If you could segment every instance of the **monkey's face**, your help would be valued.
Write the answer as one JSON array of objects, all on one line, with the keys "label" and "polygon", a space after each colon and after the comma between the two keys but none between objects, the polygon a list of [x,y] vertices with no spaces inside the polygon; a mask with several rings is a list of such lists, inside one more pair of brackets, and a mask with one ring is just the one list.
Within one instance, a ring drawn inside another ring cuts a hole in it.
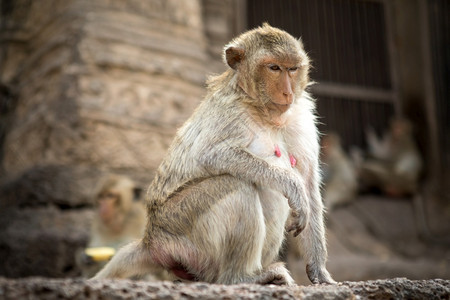
[{"label": "monkey's face", "polygon": [[107,224],[114,220],[117,211],[120,205],[120,196],[119,194],[112,191],[102,191],[98,196],[97,205],[98,203],[98,212],[99,216],[103,222]]},{"label": "monkey's face", "polygon": [[248,32],[234,40],[225,48],[224,57],[228,65],[237,72],[238,84],[251,99],[250,104],[261,107],[263,111],[268,111],[270,116],[275,118],[288,110],[291,105],[301,94],[308,84],[308,78],[309,60],[300,41],[283,31],[265,24],[261,27]]},{"label": "monkey's face", "polygon": [[298,94],[298,89],[302,89],[299,85],[299,79],[301,72],[301,66],[298,60],[294,59],[278,59],[274,57],[267,57],[260,62],[258,73],[261,76],[256,76],[259,97],[267,108],[272,111],[276,111],[281,114],[288,110]]},{"label": "monkey's face", "polygon": [[339,137],[335,134],[334,133],[330,133],[327,135],[323,136],[323,137],[321,141],[321,151],[322,159],[325,160],[327,159],[335,153],[337,149],[341,147],[340,145],[340,141]]},{"label": "monkey's face", "polygon": [[392,121],[391,122],[390,128],[391,134],[395,139],[400,139],[411,134],[412,128],[409,122],[409,121],[402,119],[396,119]]}]

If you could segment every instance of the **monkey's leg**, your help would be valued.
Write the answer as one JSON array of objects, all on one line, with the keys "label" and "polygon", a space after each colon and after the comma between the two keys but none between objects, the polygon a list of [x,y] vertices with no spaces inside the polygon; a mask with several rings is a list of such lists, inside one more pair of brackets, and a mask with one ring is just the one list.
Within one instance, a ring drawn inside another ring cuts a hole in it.
[{"label": "monkey's leg", "polygon": [[272,189],[264,188],[259,188],[259,194],[263,210],[266,229],[266,233],[265,242],[263,250],[263,267],[268,266],[272,264],[279,259],[279,253],[285,238],[285,225],[290,213],[290,208],[284,196],[280,193]]},{"label": "monkey's leg", "polygon": [[[199,271],[195,274],[198,280],[226,284],[231,284],[250,281],[255,282],[254,276],[261,270],[261,262],[262,250],[265,238],[265,228],[264,217],[258,193],[256,187],[249,183],[228,175],[222,175],[207,179],[180,194],[185,202],[190,203],[192,212],[195,220],[188,236],[191,243],[200,257],[195,260],[202,265],[195,267]],[[186,263],[194,261],[193,257],[186,257]],[[182,209],[179,213],[186,213],[187,209]],[[205,210],[206,205],[210,207]]]},{"label": "monkey's leg", "polygon": [[[169,259],[163,264],[168,269],[173,271],[173,265],[179,266],[197,280],[225,284],[232,284],[245,282],[254,283],[268,283],[291,284],[292,280],[284,266],[280,265],[274,267],[262,265],[263,248],[267,242],[265,216],[260,198],[259,190],[255,185],[228,175],[212,177],[186,187],[171,198],[158,215],[170,216],[170,223],[161,221],[162,217],[154,218],[152,228],[165,228],[163,232],[155,232],[151,235],[158,240],[165,239],[168,243],[154,252],[155,257],[164,257]],[[284,223],[280,222],[280,241],[273,240],[278,247],[283,237]],[[287,203],[283,201],[287,211],[289,210]],[[170,232],[169,237],[165,232]],[[270,263],[274,260],[272,256]],[[278,249],[273,252],[277,253]]]},{"label": "monkey's leg", "polygon": [[102,270],[97,273],[92,279],[115,278],[128,278],[134,276],[144,275],[149,273],[153,270],[157,269],[157,267],[151,260],[148,250],[146,249],[141,241],[136,241],[122,247],[113,257]]},{"label": "monkey's leg", "polygon": [[289,285],[295,285],[294,281],[283,263],[279,262],[274,262],[279,259],[279,253],[285,238],[285,228],[286,220],[289,216],[290,208],[284,196],[280,193],[274,190],[260,187],[259,192],[260,199],[263,209],[266,228],[266,234],[263,251],[262,260],[263,269],[255,283],[266,284]]},{"label": "monkey's leg", "polygon": [[[229,211],[229,215],[223,216],[223,223],[234,226],[222,232],[224,244],[222,249],[226,249],[222,258],[221,269],[217,283],[235,283],[244,282],[264,284],[294,285],[295,283],[283,263],[274,263],[284,239],[284,230],[285,220],[289,213],[289,206],[280,193],[270,189],[262,189],[230,176],[228,184],[236,188],[235,193],[228,194],[219,202],[216,208],[218,214],[225,211]],[[220,228],[216,228],[219,233]]]}]

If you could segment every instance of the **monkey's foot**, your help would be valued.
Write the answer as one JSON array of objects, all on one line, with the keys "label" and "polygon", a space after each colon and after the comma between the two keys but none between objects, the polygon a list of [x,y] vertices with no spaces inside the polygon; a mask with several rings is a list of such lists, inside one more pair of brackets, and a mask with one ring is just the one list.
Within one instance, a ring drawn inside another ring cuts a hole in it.
[{"label": "monkey's foot", "polygon": [[308,264],[306,267],[306,272],[308,277],[313,284],[319,284],[323,283],[330,284],[334,284],[337,282],[335,281],[334,281],[329,273],[325,268],[325,267],[320,268],[316,266],[314,265],[316,264]]},{"label": "monkey's foot", "polygon": [[262,284],[266,284],[285,285],[292,286],[297,284],[295,282],[290,275],[288,270],[285,267],[283,263],[275,263],[271,265],[270,265],[268,269],[260,275],[260,277],[258,281],[257,279],[257,283]]}]

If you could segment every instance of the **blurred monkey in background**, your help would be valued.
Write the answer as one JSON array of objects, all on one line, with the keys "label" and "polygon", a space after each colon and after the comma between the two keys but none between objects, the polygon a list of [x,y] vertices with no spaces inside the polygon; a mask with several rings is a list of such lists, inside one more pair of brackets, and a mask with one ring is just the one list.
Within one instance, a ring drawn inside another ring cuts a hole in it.
[{"label": "blurred monkey in background", "polygon": [[[81,255],[78,260],[80,262],[83,276],[90,277],[103,267],[115,250],[128,243],[140,238],[144,232],[146,219],[145,210],[145,206],[141,198],[141,188],[137,187],[135,183],[127,177],[112,174],[106,176],[100,181],[95,194],[95,215],[91,226],[90,237],[86,252]],[[106,251],[104,247],[113,248],[107,253],[103,253]],[[103,250],[104,251],[95,251],[93,250]]]},{"label": "blurred monkey in background", "polygon": [[321,142],[322,148],[322,167],[324,178],[324,187],[323,198],[325,206],[330,210],[339,205],[348,203],[356,197],[358,189],[358,182],[355,167],[352,162],[344,151],[341,144],[340,137],[334,133],[329,133],[323,137]]},{"label": "blurred monkey in background", "polygon": [[141,237],[144,231],[146,219],[145,212],[145,206],[141,198],[141,189],[130,179],[126,177],[117,175],[108,175],[101,183],[95,197],[97,212],[93,222],[89,247],[97,247],[104,246],[111,247],[116,249],[121,246]]},{"label": "blurred monkey in background", "polygon": [[396,118],[391,121],[389,130],[382,139],[378,138],[373,129],[369,129],[367,133],[367,140],[369,148],[369,158],[361,165],[360,176],[362,185],[364,189],[377,188],[387,195],[395,197],[401,197],[415,194],[418,190],[418,182],[423,166],[423,162],[419,151],[413,137],[413,131],[412,124],[407,120],[403,118]]}]

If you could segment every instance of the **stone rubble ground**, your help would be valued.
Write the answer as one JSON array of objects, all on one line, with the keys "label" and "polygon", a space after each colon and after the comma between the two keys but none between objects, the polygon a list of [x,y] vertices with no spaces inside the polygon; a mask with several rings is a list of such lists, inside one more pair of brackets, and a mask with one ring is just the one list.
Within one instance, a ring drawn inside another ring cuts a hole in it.
[{"label": "stone rubble ground", "polygon": [[15,299],[111,299],[206,299],[343,299],[450,299],[450,281],[441,279],[429,280],[409,280],[405,278],[400,278],[360,282],[344,282],[334,285],[317,285],[289,287],[283,287],[271,285],[242,284],[236,285],[220,285],[201,283],[150,282],[123,280],[110,280],[90,281],[82,279],[53,279],[38,277],[14,279],[0,278],[0,299],[4,300]]}]

